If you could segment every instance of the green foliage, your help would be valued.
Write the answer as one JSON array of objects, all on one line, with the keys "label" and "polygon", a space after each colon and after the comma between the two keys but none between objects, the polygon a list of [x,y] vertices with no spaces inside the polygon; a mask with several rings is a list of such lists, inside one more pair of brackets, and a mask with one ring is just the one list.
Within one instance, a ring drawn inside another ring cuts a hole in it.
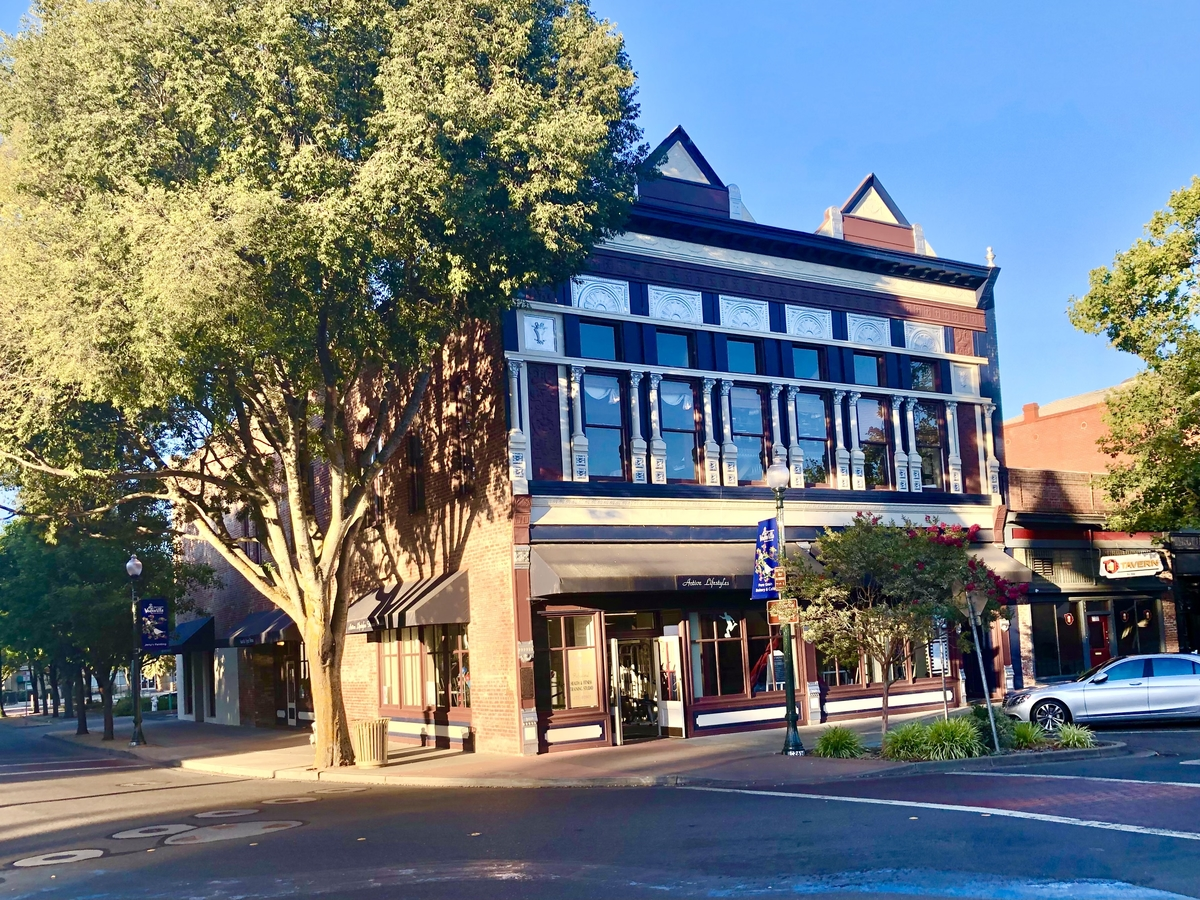
[{"label": "green foliage", "polygon": [[928,727],[928,758],[932,760],[948,760],[970,758],[982,755],[987,752],[977,727],[971,717],[956,717],[946,720],[939,720]]},{"label": "green foliage", "polygon": [[[113,705],[113,715],[117,717],[133,715],[133,706],[132,697],[126,696],[117,700]],[[150,712],[153,708],[153,699],[144,695],[141,699],[142,712]]]},{"label": "green foliage", "polygon": [[[981,741],[990,752],[995,751],[991,728],[988,715],[987,707],[981,704],[973,704],[970,713],[970,721],[976,726]],[[1014,722],[1003,711],[1002,707],[993,704],[993,713],[995,720],[996,730],[1000,743],[1000,749],[1011,749],[1014,745]]]},{"label": "green foliage", "polygon": [[1060,749],[1084,749],[1092,747],[1096,744],[1094,733],[1091,729],[1085,726],[1069,723],[1064,723],[1054,733],[1054,740]]},{"label": "green foliage", "polygon": [[818,738],[814,746],[813,754],[819,757],[834,758],[859,758],[865,753],[865,747],[862,737],[856,732],[849,728],[842,726],[832,726],[825,729]]},{"label": "green foliage", "polygon": [[1048,735],[1042,727],[1034,722],[1017,722],[1013,727],[1013,747],[1018,750],[1035,750],[1044,748],[1049,742]]},{"label": "green foliage", "polygon": [[930,728],[920,722],[910,722],[884,734],[881,752],[884,759],[903,761],[915,761],[930,759]]},{"label": "green foliage", "polygon": [[1070,301],[1069,313],[1073,325],[1089,333],[1105,335],[1114,348],[1137,355],[1146,363],[1146,370],[1108,394],[1106,422],[1110,433],[1098,445],[1115,458],[1103,483],[1114,504],[1109,526],[1123,530],[1166,530],[1200,527],[1200,297],[1197,293],[1197,274],[1200,268],[1200,178],[1193,178],[1191,184],[1172,193],[1166,208],[1154,213],[1143,234],[1130,248],[1117,254],[1111,266],[1091,270],[1087,295]]}]

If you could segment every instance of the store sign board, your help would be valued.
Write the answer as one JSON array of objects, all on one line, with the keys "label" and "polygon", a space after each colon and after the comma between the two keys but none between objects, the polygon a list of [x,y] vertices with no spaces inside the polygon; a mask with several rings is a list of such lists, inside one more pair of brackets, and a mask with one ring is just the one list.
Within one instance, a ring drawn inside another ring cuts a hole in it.
[{"label": "store sign board", "polygon": [[675,576],[676,590],[694,590],[731,589],[733,585],[733,578],[729,576],[694,575]]},{"label": "store sign board", "polygon": [[1148,552],[1144,553],[1130,554],[1100,557],[1100,571],[1104,577],[1112,579],[1139,577],[1155,575],[1163,571],[1162,558],[1157,552]]},{"label": "store sign board", "polygon": [[773,625],[799,625],[799,608],[796,600],[791,597],[767,601],[767,614],[769,623]]}]

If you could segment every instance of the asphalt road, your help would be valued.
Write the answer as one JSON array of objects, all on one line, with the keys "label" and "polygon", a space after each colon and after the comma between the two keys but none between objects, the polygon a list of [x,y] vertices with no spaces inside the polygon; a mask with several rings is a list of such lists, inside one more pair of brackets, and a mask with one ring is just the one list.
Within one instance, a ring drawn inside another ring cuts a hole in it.
[{"label": "asphalt road", "polygon": [[394,788],[329,788],[314,784],[225,779],[96,756],[85,750],[42,739],[40,729],[0,726],[0,897],[110,900],[309,897],[381,898],[850,897],[960,898],[1154,900],[1200,894],[1200,764],[1200,728],[1111,734],[1130,743],[1135,756],[1006,770],[1000,773],[881,778],[750,791],[662,789],[420,790]]}]

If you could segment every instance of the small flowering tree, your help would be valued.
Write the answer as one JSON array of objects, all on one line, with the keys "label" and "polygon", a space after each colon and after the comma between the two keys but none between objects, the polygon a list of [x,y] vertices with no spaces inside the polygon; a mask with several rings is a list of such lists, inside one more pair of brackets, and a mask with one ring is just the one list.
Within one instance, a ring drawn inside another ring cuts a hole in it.
[{"label": "small flowering tree", "polygon": [[828,531],[819,544],[819,556],[824,572],[818,573],[794,564],[789,574],[789,595],[800,600],[803,632],[823,653],[841,659],[857,659],[861,653],[878,668],[882,690],[881,731],[888,730],[890,689],[912,646],[927,644],[938,636],[938,621],[957,622],[964,616],[954,597],[966,583],[987,592],[992,618],[1000,612],[999,600],[1013,589],[980,562],[969,555],[967,548],[979,527],[947,526],[929,518],[925,527],[909,522],[884,524],[878,515],[859,512],[842,532]]}]

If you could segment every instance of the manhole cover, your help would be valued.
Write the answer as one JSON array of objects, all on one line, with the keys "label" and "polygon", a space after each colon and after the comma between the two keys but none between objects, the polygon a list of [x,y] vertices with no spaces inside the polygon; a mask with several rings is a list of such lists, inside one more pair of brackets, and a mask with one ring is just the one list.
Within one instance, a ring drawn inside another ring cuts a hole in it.
[{"label": "manhole cover", "polygon": [[183,834],[179,834],[168,837],[164,843],[170,845],[188,845],[264,836],[271,833],[301,826],[303,821],[283,821],[249,822],[225,823],[218,825],[201,827]]}]

